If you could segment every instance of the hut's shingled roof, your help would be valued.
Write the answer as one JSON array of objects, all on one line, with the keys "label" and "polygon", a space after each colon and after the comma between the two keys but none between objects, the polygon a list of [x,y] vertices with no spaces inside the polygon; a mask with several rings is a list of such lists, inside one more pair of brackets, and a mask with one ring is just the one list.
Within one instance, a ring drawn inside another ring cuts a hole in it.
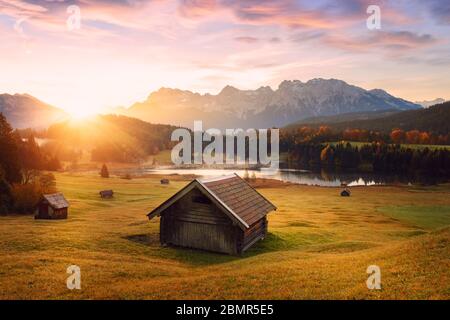
[{"label": "hut's shingled roof", "polygon": [[212,179],[200,180],[200,183],[204,186],[239,217],[249,225],[249,226],[261,219],[271,211],[277,208],[252,187],[244,180],[237,175],[233,175]]},{"label": "hut's shingled roof", "polygon": [[55,209],[69,208],[69,204],[68,202],[64,197],[62,193],[54,193],[56,194],[51,194],[43,195],[43,198],[48,201],[49,205]]}]

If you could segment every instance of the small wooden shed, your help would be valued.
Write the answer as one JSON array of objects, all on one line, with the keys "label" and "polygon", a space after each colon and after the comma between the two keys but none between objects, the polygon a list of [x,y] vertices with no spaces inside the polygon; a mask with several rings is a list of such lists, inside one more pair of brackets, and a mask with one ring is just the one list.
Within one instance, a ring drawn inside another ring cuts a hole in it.
[{"label": "small wooden shed", "polygon": [[68,213],[69,204],[62,193],[51,194],[43,195],[37,205],[35,211],[35,219],[67,219]]},{"label": "small wooden shed", "polygon": [[113,198],[114,193],[113,190],[103,190],[99,192],[100,196],[104,199],[108,199]]},{"label": "small wooden shed", "polygon": [[277,208],[237,174],[211,179],[195,179],[177,193],[156,208],[148,214],[149,220],[160,215],[160,242],[164,245],[172,245],[230,254],[239,254],[245,251],[259,240],[266,237],[268,225],[267,214]]}]

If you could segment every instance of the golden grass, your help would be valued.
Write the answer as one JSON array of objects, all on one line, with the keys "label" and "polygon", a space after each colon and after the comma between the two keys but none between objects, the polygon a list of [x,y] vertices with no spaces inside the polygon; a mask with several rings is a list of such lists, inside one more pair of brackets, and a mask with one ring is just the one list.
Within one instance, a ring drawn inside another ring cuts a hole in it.
[{"label": "golden grass", "polygon": [[[158,177],[125,180],[117,178],[102,179],[93,174],[57,174],[58,187],[72,203],[67,221],[35,221],[32,216],[14,216],[0,217],[0,299],[345,299],[450,299],[450,252],[449,245],[450,233],[446,218],[433,219],[433,213],[450,206],[450,185],[431,188],[397,187],[355,187],[350,198],[339,197],[339,188],[328,188],[262,183],[260,191],[277,205],[278,211],[269,215],[269,236],[241,257],[236,257],[179,248],[159,247],[159,220],[148,221],[145,214],[186,184],[187,180],[173,179],[170,185],[160,185]],[[69,291],[66,287],[66,268],[72,264],[80,265],[82,274],[82,290]],[[379,265],[382,273],[382,290],[368,290],[366,286],[366,269],[371,264]],[[100,200],[98,190],[114,188],[115,200]],[[424,226],[420,207],[434,222]],[[409,221],[404,208],[417,208],[413,219]]]}]

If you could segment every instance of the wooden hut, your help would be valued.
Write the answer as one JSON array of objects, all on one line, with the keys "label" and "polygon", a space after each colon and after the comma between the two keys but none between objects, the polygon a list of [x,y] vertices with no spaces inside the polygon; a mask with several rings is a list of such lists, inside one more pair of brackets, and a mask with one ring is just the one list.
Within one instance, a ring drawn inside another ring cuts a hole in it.
[{"label": "wooden hut", "polygon": [[169,183],[169,179],[162,179],[161,178],[160,183],[164,185],[168,185]]},{"label": "wooden hut", "polygon": [[148,214],[149,220],[160,215],[160,241],[162,245],[172,245],[230,254],[239,254],[245,251],[259,240],[266,237],[268,224],[267,214],[277,208],[240,177],[234,174],[213,179],[195,179],[180,191],[164,202]]},{"label": "wooden hut", "polygon": [[35,212],[35,219],[67,219],[69,203],[64,197],[62,193],[56,193],[54,194],[43,195],[36,207]]},{"label": "wooden hut", "polygon": [[100,195],[102,199],[108,199],[113,198],[114,193],[113,190],[103,190],[99,192]]},{"label": "wooden hut", "polygon": [[345,197],[349,197],[351,195],[351,191],[347,188],[343,190],[342,189],[341,196]]}]

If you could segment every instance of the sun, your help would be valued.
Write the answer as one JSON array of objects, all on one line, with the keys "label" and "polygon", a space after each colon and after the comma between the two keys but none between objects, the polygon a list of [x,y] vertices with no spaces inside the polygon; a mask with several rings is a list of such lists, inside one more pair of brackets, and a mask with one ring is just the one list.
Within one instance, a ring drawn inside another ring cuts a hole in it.
[{"label": "sun", "polygon": [[80,109],[76,110],[70,110],[69,113],[71,119],[76,120],[84,120],[88,118],[90,118],[96,115],[98,113],[94,110],[83,109]]},{"label": "sun", "polygon": [[[70,116],[71,120],[84,120],[93,117],[101,112],[101,108],[97,105],[97,101],[90,101],[88,96],[82,99],[72,100],[67,103],[65,109]],[[94,100],[94,96],[90,99]]]}]

